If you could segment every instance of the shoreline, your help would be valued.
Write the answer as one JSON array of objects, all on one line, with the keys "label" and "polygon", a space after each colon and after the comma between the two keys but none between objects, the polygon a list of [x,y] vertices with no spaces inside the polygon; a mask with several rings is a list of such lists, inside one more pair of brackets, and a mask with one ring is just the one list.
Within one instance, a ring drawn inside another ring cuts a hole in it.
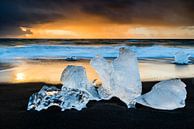
[{"label": "shoreline", "polygon": [[[9,69],[5,69],[0,63],[0,67],[5,70],[0,70],[0,83],[14,83],[12,84],[18,83],[39,82],[46,82],[54,84],[59,84],[62,71],[69,65],[82,66],[85,68],[86,72],[88,78],[91,82],[96,79],[98,84],[101,82],[99,76],[93,67],[90,65],[89,60],[69,61],[53,61],[47,60],[49,61],[28,60],[24,60],[24,61],[17,64],[13,65],[13,67]],[[161,61],[157,61],[156,63],[153,59],[149,61],[143,61],[139,62],[139,70],[141,79],[143,82],[156,81],[172,79],[181,78],[194,78],[194,64],[188,65],[179,65],[171,64]]]}]

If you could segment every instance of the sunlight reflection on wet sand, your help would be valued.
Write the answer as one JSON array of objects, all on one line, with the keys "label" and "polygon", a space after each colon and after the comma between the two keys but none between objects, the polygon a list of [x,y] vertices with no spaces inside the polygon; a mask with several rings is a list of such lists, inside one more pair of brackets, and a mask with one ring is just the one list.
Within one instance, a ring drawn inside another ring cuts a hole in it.
[{"label": "sunlight reflection on wet sand", "polygon": [[[87,75],[89,79],[89,80],[94,81],[92,80],[97,79],[97,83],[100,83],[100,79],[95,71],[90,65],[88,60],[76,61],[61,61],[56,60],[52,61],[40,61],[36,60],[38,61],[24,61],[19,65],[13,68],[0,71],[0,83],[15,83],[36,82],[42,82],[55,84],[59,84],[60,82],[60,77],[62,72],[67,65],[71,65],[84,66],[86,69]],[[194,65],[178,65],[170,64],[162,62],[140,62],[139,65],[140,69],[140,73],[142,81],[156,81],[169,79],[176,78],[190,78],[194,77]]]}]

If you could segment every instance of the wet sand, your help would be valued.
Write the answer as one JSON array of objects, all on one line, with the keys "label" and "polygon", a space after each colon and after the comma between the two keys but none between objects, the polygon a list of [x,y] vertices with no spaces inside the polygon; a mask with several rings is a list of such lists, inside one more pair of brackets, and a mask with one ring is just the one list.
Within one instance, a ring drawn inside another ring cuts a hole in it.
[{"label": "wet sand", "polygon": [[[119,100],[114,98],[109,101],[101,101],[97,103],[93,101],[88,103],[88,108],[81,111],[69,110],[62,112],[57,107],[53,107],[48,110],[39,112],[35,111],[28,111],[26,110],[29,97],[34,93],[39,91],[44,84],[45,83],[34,83],[12,84],[0,84],[0,129],[59,129],[118,129],[194,129],[194,87],[194,79],[184,79],[185,84],[186,82],[188,95],[187,94],[186,106],[185,108],[169,111],[157,110],[137,105],[136,109],[127,109],[124,103]],[[143,82],[143,92],[148,92],[156,82]],[[59,87],[62,85],[56,85]]]},{"label": "wet sand", "polygon": [[[12,67],[13,68],[0,70],[0,83],[4,83],[6,82],[15,84],[16,83],[40,82],[42,82],[54,84],[59,84],[62,71],[69,65],[83,66],[86,70],[87,75],[89,80],[92,82],[92,81],[97,79],[97,83],[101,83],[99,76],[92,67],[89,62],[89,60],[68,61],[62,60],[19,60],[16,64],[12,63]],[[171,62],[171,60],[166,60],[168,59],[162,60],[155,60],[151,59],[153,60],[140,60],[139,63],[139,68],[141,80],[144,82],[163,80],[178,78],[190,78],[194,77],[194,64],[186,65],[176,65]]]},{"label": "wet sand", "polygon": [[13,68],[15,66],[10,65],[12,64],[4,63],[0,62],[0,70],[3,70]]}]

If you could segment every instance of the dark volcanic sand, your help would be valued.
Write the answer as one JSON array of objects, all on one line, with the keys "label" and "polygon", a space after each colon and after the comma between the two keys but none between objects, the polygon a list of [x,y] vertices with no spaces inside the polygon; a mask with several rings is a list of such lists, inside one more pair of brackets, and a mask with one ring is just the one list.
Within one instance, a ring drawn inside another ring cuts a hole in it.
[{"label": "dark volcanic sand", "polygon": [[[25,84],[0,84],[0,129],[88,129],[86,128],[93,129],[143,129],[194,129],[194,88],[192,88],[194,84],[191,79],[185,79],[184,81],[187,85],[188,95],[185,108],[172,111],[168,111],[156,110],[138,105],[136,109],[127,109],[125,105],[122,102],[115,98],[109,101],[93,102],[89,102],[88,108],[81,111],[70,110],[62,112],[57,107],[53,107],[46,111],[36,112],[38,111],[26,111],[28,100],[31,94],[38,92],[43,85],[43,83]],[[148,92],[156,82],[143,83],[143,92]]]}]

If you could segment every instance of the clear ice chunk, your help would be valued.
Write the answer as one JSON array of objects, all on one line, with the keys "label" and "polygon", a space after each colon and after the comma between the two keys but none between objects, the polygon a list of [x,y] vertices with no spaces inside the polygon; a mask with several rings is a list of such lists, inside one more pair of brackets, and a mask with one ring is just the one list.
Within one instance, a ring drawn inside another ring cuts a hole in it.
[{"label": "clear ice chunk", "polygon": [[113,95],[119,98],[128,105],[129,109],[130,107],[134,107],[135,101],[134,103],[134,99],[141,95],[142,89],[142,85],[140,77],[138,63],[136,55],[131,51],[129,49],[121,48],[119,57],[113,61],[113,70],[111,76],[111,84],[113,91]]},{"label": "clear ice chunk", "polygon": [[136,98],[141,95],[142,90],[142,86],[139,73],[138,63],[136,55],[131,51],[130,50],[125,48],[121,48],[120,51],[119,57],[115,59],[112,63],[110,63],[106,60],[104,58],[100,57],[99,56],[91,60],[91,64],[94,69],[96,70],[100,77],[102,81],[102,88],[98,90],[101,97],[102,98],[110,98],[114,96],[119,98],[122,101],[127,104],[128,107],[130,108],[135,106],[135,98]]},{"label": "clear ice chunk", "polygon": [[136,102],[145,106],[147,106],[155,109],[168,110],[173,110],[179,108],[183,108],[185,105],[186,94],[187,94],[186,90],[186,86],[180,79],[176,79],[174,80],[170,80],[162,81],[158,83],[155,85],[154,86],[151,91],[141,96],[136,99]]},{"label": "clear ice chunk", "polygon": [[183,51],[178,51],[174,56],[174,63],[179,64],[188,64],[190,62],[189,58],[191,55],[186,53]]},{"label": "clear ice chunk", "polygon": [[39,92],[34,94],[30,97],[27,110],[31,110],[33,109],[39,111],[44,110],[42,109],[47,109],[52,106],[56,106],[60,107],[62,111],[66,110],[67,109],[72,109],[81,110],[81,109],[86,107],[86,105],[88,102],[90,97],[89,94],[83,91],[77,89],[65,88],[62,90],[59,89],[55,87],[52,87],[44,86]]},{"label": "clear ice chunk", "polygon": [[60,107],[63,111],[67,109],[75,109],[80,110],[86,107],[86,104],[91,100],[99,100],[99,96],[97,91],[95,87],[91,85],[87,78],[85,70],[82,66],[67,66],[65,70],[63,72],[61,78],[63,85],[61,89],[59,89],[55,87],[50,87],[44,86],[39,92],[34,94],[30,97],[27,110],[29,110],[33,109],[39,111],[45,109],[47,109],[52,106],[56,106]]}]

